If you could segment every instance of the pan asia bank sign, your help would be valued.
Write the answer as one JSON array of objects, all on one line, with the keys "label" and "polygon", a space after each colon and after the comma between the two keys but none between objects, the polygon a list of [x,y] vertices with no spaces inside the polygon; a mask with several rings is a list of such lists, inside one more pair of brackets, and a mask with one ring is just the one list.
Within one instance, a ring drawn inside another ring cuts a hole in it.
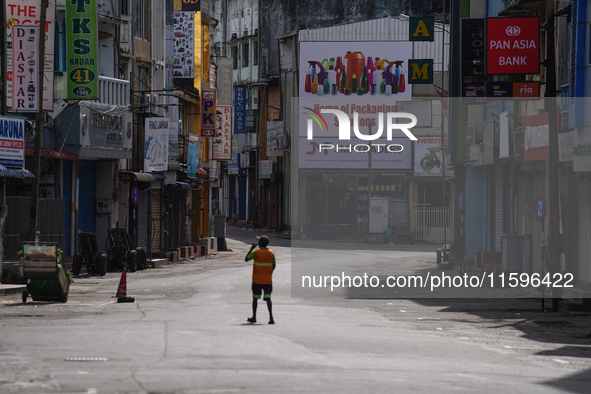
[{"label": "pan asia bank sign", "polygon": [[540,52],[539,53],[540,22],[539,17],[520,17],[518,18],[488,18],[486,21],[486,72],[488,75],[523,74],[539,74]]}]

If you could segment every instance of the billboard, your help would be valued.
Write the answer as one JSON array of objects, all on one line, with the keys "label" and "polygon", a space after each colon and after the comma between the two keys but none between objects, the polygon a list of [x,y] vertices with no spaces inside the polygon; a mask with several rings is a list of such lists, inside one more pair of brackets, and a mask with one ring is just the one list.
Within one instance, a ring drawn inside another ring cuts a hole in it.
[{"label": "billboard", "polygon": [[487,18],[486,23],[486,72],[488,75],[525,74],[538,74],[540,65],[540,52],[539,48],[540,30],[540,21],[539,17],[512,17],[510,18]]},{"label": "billboard", "polygon": [[98,84],[98,53],[97,0],[87,0],[80,2],[70,1],[66,3],[67,37],[67,99],[99,99]]},{"label": "billboard", "polygon": [[12,110],[16,112],[37,112],[39,105],[39,62],[38,58],[39,32],[39,27],[35,25],[14,25],[12,28],[12,46],[13,60],[12,65],[13,75]]},{"label": "billboard", "polygon": [[10,117],[0,116],[0,165],[7,167],[19,168],[20,169],[24,168],[24,129],[25,131],[24,119]]},{"label": "billboard", "polygon": [[202,91],[201,104],[201,137],[215,137],[216,117],[216,91]]},{"label": "billboard", "polygon": [[417,141],[414,142],[414,175],[419,176],[442,176],[440,154],[427,149],[432,148],[440,147],[441,138],[431,138],[419,137]]},{"label": "billboard", "polygon": [[[48,0],[48,4],[46,18],[45,41],[44,72],[43,103],[43,110],[49,111],[53,111],[54,65],[55,31],[56,26],[55,19],[55,0]],[[6,16],[7,20],[13,20],[15,24],[33,24],[38,26],[40,24],[41,6],[41,0],[6,0]],[[12,45],[12,29],[7,28],[7,50],[6,54],[7,64],[7,88],[6,93],[8,106],[12,105],[13,76],[12,69],[12,51],[10,50]]]},{"label": "billboard", "polygon": [[186,12],[174,11],[174,43],[173,78],[194,78],[194,53],[195,49],[194,42],[194,12]]},{"label": "billboard", "polygon": [[145,118],[144,162],[144,172],[165,171],[168,169],[168,152],[169,146],[168,142],[169,134],[169,119],[161,117]]},{"label": "billboard", "polygon": [[385,42],[300,42],[300,71],[299,94],[300,98],[321,96],[326,102],[335,97],[348,97],[355,101],[368,98],[385,99],[394,101],[403,98],[408,99],[412,97],[412,90],[408,85],[408,69],[409,61],[413,56],[413,44],[409,42]]}]

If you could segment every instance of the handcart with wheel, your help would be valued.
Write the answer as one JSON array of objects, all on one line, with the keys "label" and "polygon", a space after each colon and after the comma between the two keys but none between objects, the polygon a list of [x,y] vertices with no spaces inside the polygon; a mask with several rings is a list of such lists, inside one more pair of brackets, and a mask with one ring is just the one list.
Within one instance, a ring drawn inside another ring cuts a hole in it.
[{"label": "handcart with wheel", "polygon": [[136,246],[126,230],[117,228],[117,229],[108,229],[108,237],[111,254],[111,263],[118,263],[121,269],[126,268],[131,272],[135,272],[137,270],[142,270],[146,268],[146,255],[144,250],[140,248],[136,248]]},{"label": "handcart with wheel", "polygon": [[46,243],[40,244],[32,242],[23,242],[22,259],[23,275],[27,284],[27,288],[22,294],[22,300],[25,304],[29,295],[30,295],[34,301],[56,301],[67,302],[69,290],[70,280],[58,258],[58,252],[56,243]]},{"label": "handcart with wheel", "polygon": [[86,265],[88,274],[93,273],[103,276],[106,274],[108,261],[107,254],[101,253],[96,234],[97,233],[79,232],[81,250],[75,255],[73,263],[73,275],[79,275],[82,265]]}]

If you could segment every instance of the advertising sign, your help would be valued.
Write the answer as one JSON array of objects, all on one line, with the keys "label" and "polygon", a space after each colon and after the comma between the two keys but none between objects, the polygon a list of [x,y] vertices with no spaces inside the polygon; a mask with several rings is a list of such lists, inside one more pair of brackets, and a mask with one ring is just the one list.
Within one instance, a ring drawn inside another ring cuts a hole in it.
[{"label": "advertising sign", "polygon": [[168,149],[169,127],[169,119],[161,117],[145,118],[145,131],[144,154],[144,172],[165,171],[168,169]]},{"label": "advertising sign", "polygon": [[239,168],[240,154],[232,154],[232,160],[228,165],[228,174],[231,175],[238,175],[239,173]]},{"label": "advertising sign", "polygon": [[24,119],[0,116],[0,164],[6,166],[4,167],[24,168],[24,131],[25,127],[24,123]]},{"label": "advertising sign", "polygon": [[430,148],[440,147],[441,138],[423,138],[419,137],[417,141],[415,141],[414,146],[415,155],[414,156],[414,175],[419,176],[442,176],[441,167],[440,154],[427,149]]},{"label": "advertising sign", "polygon": [[489,75],[504,74],[538,74],[540,65],[539,39],[540,37],[540,21],[539,17],[513,17],[509,18],[487,18],[486,23],[486,73]]},{"label": "advertising sign", "polygon": [[168,105],[169,130],[169,138],[168,159],[174,159],[178,158],[178,146],[179,124],[179,105],[178,107],[179,99],[175,97],[164,96],[167,97]]},{"label": "advertising sign", "polygon": [[246,87],[235,87],[234,90],[234,133],[239,134],[246,133]]},{"label": "advertising sign", "polygon": [[209,14],[210,8],[210,0],[182,0],[182,4],[181,7],[183,11],[196,11],[194,12],[200,11],[206,14]]},{"label": "advertising sign", "polygon": [[483,18],[476,18],[474,19],[462,19],[462,36],[461,53],[462,65],[461,69],[462,81],[462,97],[467,97],[473,99],[478,97],[481,98],[485,97],[485,82],[492,78],[485,76],[485,36],[485,23]]},{"label": "advertising sign", "polygon": [[[300,75],[299,98],[317,97],[327,102],[336,97],[347,97],[353,102],[357,102],[361,99],[386,99],[394,102],[403,98],[409,100],[412,96],[412,90],[408,85],[411,74],[409,59],[413,58],[413,42],[383,42],[300,42]],[[371,72],[363,71],[364,66],[369,66]],[[375,94],[372,94],[371,85],[375,85]],[[419,68],[420,73],[424,69]]]},{"label": "advertising sign", "polygon": [[201,119],[201,137],[211,137],[215,136],[216,118],[216,91],[202,91],[201,104],[201,110],[202,114]]},{"label": "advertising sign", "polygon": [[39,71],[38,47],[39,43],[39,28],[35,25],[14,25],[12,28],[12,59],[13,81],[12,110],[16,112],[37,112],[39,105],[39,83],[38,79]]},{"label": "advertising sign", "polygon": [[[524,120],[524,161],[543,160],[547,160],[549,157],[549,117],[547,112],[539,114],[525,117]],[[561,115],[559,111],[557,111],[557,123],[558,131],[561,123]]]},{"label": "advertising sign", "polygon": [[194,20],[194,12],[186,12],[174,11],[174,53],[173,78],[194,78]]},{"label": "advertising sign", "polygon": [[196,177],[197,161],[197,144],[195,143],[189,143],[188,148],[187,168],[188,176],[191,177]]},{"label": "advertising sign", "polygon": [[260,160],[259,163],[258,169],[259,179],[270,179],[271,169],[272,171],[272,161],[270,160]]},{"label": "advertising sign", "polygon": [[97,0],[87,0],[83,1],[66,1],[67,39],[67,99],[98,99],[98,57]]},{"label": "advertising sign", "polygon": [[224,160],[228,161],[232,160],[232,146],[231,142],[232,120],[232,106],[217,106],[216,114],[216,134],[213,140],[213,160]]},{"label": "advertising sign", "polygon": [[425,16],[423,17],[410,17],[409,24],[409,41],[434,41],[434,17],[429,17]]},{"label": "advertising sign", "polygon": [[[44,77],[43,100],[43,110],[50,111],[53,109],[53,96],[54,62],[55,32],[56,25],[55,20],[55,0],[49,0],[47,9],[45,35]],[[34,25],[39,26],[41,13],[41,0],[6,0],[6,18],[14,20],[14,24]],[[12,53],[11,49],[12,41],[12,29],[7,28],[7,50],[6,54],[7,64],[7,100],[8,106],[12,105],[13,78],[12,67]]]},{"label": "advertising sign", "polygon": [[217,94],[218,105],[232,105],[232,59],[228,57],[223,57],[218,60],[217,77]]},{"label": "advertising sign", "polygon": [[283,137],[283,121],[267,121],[267,156],[282,156],[283,152],[279,143],[279,139]]},{"label": "advertising sign", "polygon": [[485,86],[486,88],[486,97],[503,98],[535,98],[540,96],[540,82],[497,82],[487,81]]}]

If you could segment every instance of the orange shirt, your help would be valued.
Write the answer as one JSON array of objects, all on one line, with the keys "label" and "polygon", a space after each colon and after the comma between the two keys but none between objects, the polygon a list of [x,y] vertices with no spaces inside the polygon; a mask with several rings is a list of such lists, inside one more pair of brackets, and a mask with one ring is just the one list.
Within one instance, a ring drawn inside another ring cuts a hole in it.
[{"label": "orange shirt", "polygon": [[247,260],[254,260],[253,267],[253,271],[252,282],[261,285],[272,284],[272,275],[273,269],[275,265],[275,261],[274,252],[267,248],[259,248],[247,256]]}]

